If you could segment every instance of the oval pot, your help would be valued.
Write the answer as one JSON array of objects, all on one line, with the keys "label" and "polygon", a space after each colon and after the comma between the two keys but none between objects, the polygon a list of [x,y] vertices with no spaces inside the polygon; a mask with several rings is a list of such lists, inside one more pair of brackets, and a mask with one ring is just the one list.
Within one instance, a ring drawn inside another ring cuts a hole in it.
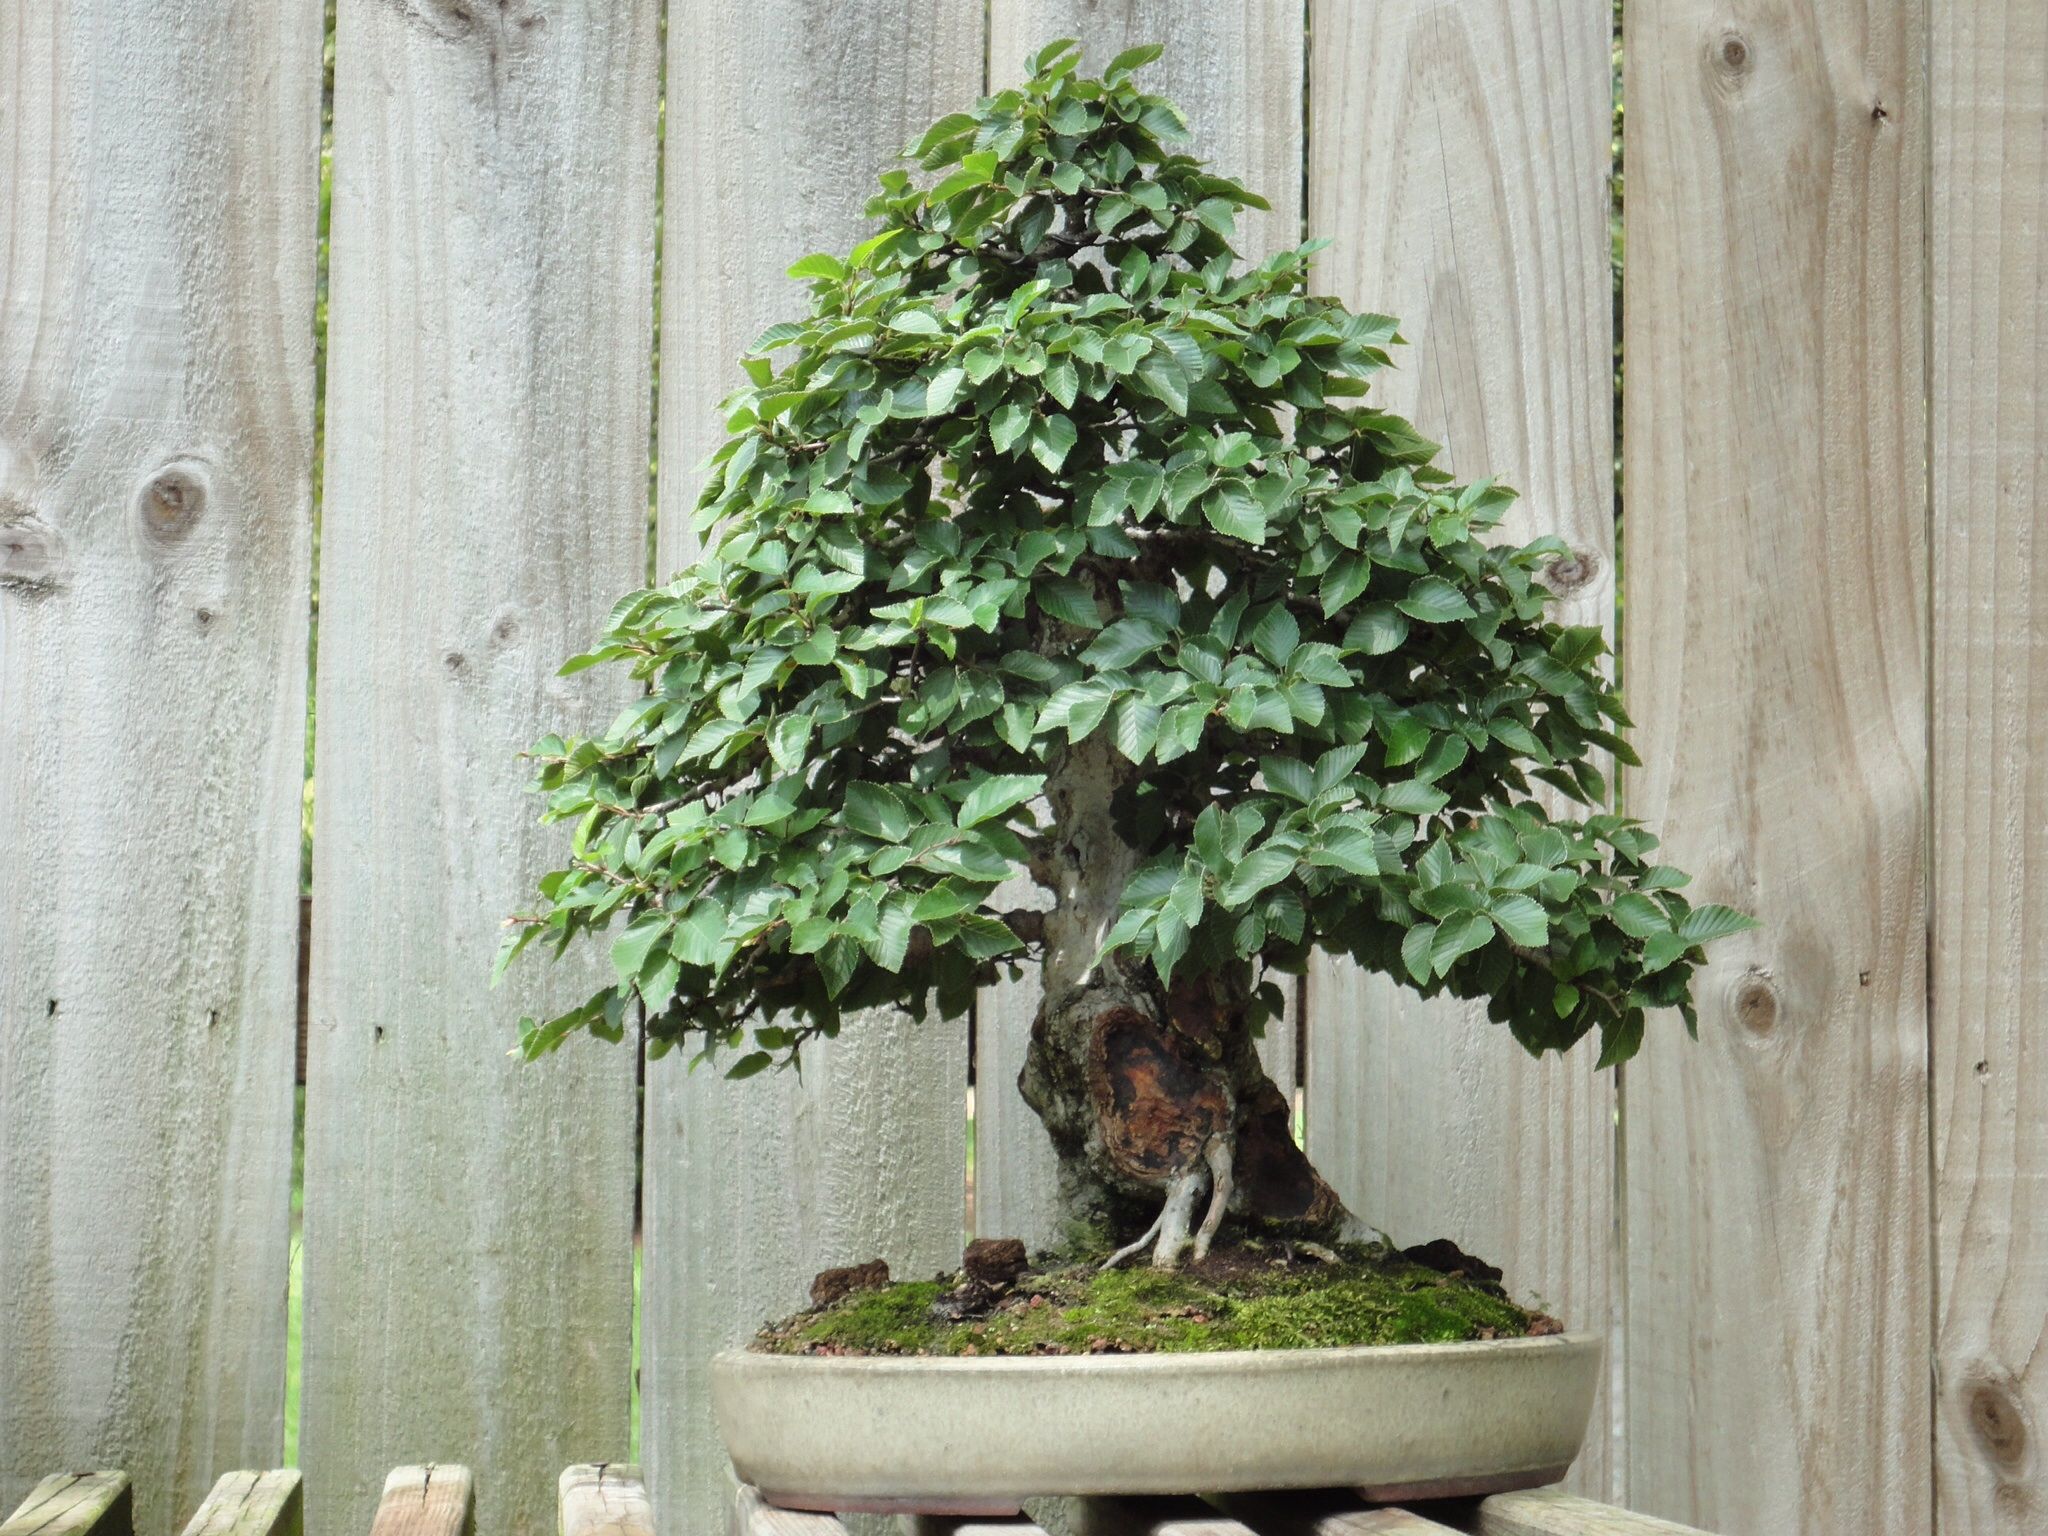
[{"label": "oval pot", "polygon": [[1465,1495],[1539,1485],[1560,1479],[1582,1445],[1604,1350],[1595,1333],[1551,1337],[1383,1347],[1129,1355],[964,1358],[780,1356],[735,1349],[715,1357],[711,1385],[715,1414],[737,1473],[771,1502],[792,1508],[973,1514],[1005,1513],[1038,1496],[1245,1492],[1346,1486],[1388,1499]]}]

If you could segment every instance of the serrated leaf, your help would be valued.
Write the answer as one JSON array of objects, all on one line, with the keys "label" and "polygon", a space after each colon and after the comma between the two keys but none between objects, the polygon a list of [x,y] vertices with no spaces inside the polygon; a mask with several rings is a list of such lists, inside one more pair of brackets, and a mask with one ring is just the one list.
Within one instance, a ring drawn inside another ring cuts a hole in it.
[{"label": "serrated leaf", "polygon": [[1034,428],[1031,438],[1031,450],[1034,457],[1049,471],[1058,472],[1078,439],[1078,431],[1071,419],[1063,415],[1056,414],[1046,418]]},{"label": "serrated leaf", "polygon": [[1490,908],[1490,914],[1502,933],[1513,943],[1529,949],[1540,949],[1547,945],[1549,938],[1548,916],[1542,906],[1526,894],[1515,893],[1495,899]]},{"label": "serrated leaf", "polygon": [[1706,904],[1692,909],[1679,923],[1676,932],[1689,945],[1703,944],[1760,926],[1755,919],[1732,908],[1718,904]]},{"label": "serrated leaf", "polygon": [[893,790],[883,785],[861,782],[847,785],[843,813],[846,824],[856,831],[889,842],[898,842],[908,835],[912,823],[909,811]]},{"label": "serrated leaf", "polygon": [[1484,946],[1494,937],[1494,925],[1487,916],[1477,913],[1458,913],[1440,925],[1432,942],[1430,958],[1431,969],[1439,976],[1444,975],[1459,958]]},{"label": "serrated leaf", "polygon": [[1101,628],[1102,618],[1093,593],[1086,584],[1073,577],[1048,577],[1035,582],[1032,589],[1033,598],[1040,610],[1061,621],[1084,629],[1093,630]]},{"label": "serrated leaf", "polygon": [[1386,654],[1398,648],[1406,639],[1410,629],[1409,619],[1388,602],[1376,602],[1367,605],[1358,612],[1347,629],[1343,644],[1345,649],[1372,655]]},{"label": "serrated leaf", "polygon": [[963,828],[973,826],[1002,814],[1041,793],[1044,785],[1044,774],[1034,775],[997,775],[977,781],[964,800],[957,818],[957,824]]},{"label": "serrated leaf", "polygon": [[1263,545],[1266,536],[1267,526],[1264,508],[1240,481],[1230,480],[1216,486],[1203,498],[1203,512],[1209,524],[1219,532],[1254,545]]},{"label": "serrated leaf", "polygon": [[931,377],[926,388],[925,410],[927,415],[939,415],[950,409],[966,381],[965,368],[956,365],[942,368]]},{"label": "serrated leaf", "polygon": [[1011,401],[997,407],[990,419],[989,427],[991,444],[997,452],[1009,453],[1031,424],[1031,412],[1023,406]]},{"label": "serrated leaf", "polygon": [[1233,867],[1219,890],[1218,899],[1224,907],[1239,909],[1254,896],[1292,875],[1297,857],[1289,851],[1267,847],[1248,854]]},{"label": "serrated leaf", "polygon": [[1474,616],[1475,610],[1462,592],[1440,577],[1426,576],[1414,583],[1407,594],[1396,603],[1400,611],[1412,618],[1429,623],[1448,623]]},{"label": "serrated leaf", "polygon": [[1418,984],[1427,983],[1431,972],[1431,958],[1438,925],[1424,921],[1409,929],[1403,938],[1401,949],[1403,963],[1412,979]]},{"label": "serrated leaf", "polygon": [[1162,715],[1161,707],[1140,694],[1133,694],[1124,698],[1118,707],[1113,736],[1114,746],[1125,758],[1134,763],[1143,762],[1157,743]]}]

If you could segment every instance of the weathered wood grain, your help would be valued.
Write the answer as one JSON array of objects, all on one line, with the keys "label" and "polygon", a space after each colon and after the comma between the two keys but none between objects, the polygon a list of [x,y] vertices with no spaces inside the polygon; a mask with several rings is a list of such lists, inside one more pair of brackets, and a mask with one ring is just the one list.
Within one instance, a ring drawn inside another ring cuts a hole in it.
[{"label": "weathered wood grain", "polygon": [[[1255,260],[1300,239],[1304,0],[1253,0],[1241,6],[1192,6],[1165,0],[991,0],[989,55],[992,87],[1022,79],[1035,52],[1057,37],[1072,36],[1083,45],[1083,72],[1097,75],[1117,53],[1139,44],[1162,43],[1166,52],[1138,76],[1145,88],[1179,103],[1191,124],[1192,148],[1272,202],[1271,213],[1248,212],[1240,222],[1240,250]],[[981,988],[976,1012],[976,1230],[983,1235],[1019,1236],[1034,1246],[1060,1236],[1055,1160],[1036,1116],[1015,1089],[1041,993],[1034,975]],[[1259,1051],[1268,1073],[1291,1099],[1299,1080],[1292,1014],[1269,1027]]]},{"label": "weathered wood grain", "polygon": [[1931,1511],[1925,879],[1926,774],[1924,290],[1927,16],[1922,4],[1813,0],[1733,11],[1716,0],[1674,0],[1627,9],[1625,674],[1644,767],[1624,783],[1625,806],[1665,833],[1668,856],[1698,874],[1691,895],[1752,911],[1762,927],[1719,946],[1697,985],[1701,1041],[1688,1045],[1675,1018],[1657,1018],[1625,1084],[1628,1505],[1722,1531],[1926,1532]]},{"label": "weathered wood grain", "polygon": [[1943,1536],[2015,1536],[2048,1528],[2048,1487],[2037,1439],[2048,1412],[2048,1024],[2048,539],[2048,309],[2048,10],[2027,0],[1960,0],[1934,8],[1931,118],[1933,695],[1931,929],[1936,1261],[1935,1483]]},{"label": "weathered wood grain", "polygon": [[547,730],[601,731],[631,687],[610,668],[560,680],[557,666],[596,637],[614,598],[643,580],[658,14],[657,4],[341,0],[338,12],[331,311],[306,1155],[304,1439],[309,1521],[324,1536],[368,1525],[383,1468],[426,1455],[475,1466],[483,1523],[496,1534],[537,1536],[556,1524],[554,1470],[627,1443],[635,1117],[633,1052],[588,1041],[531,1068],[509,1058],[520,1014],[552,1012],[609,971],[601,954],[520,967],[493,993],[488,976],[506,914],[532,905],[535,878],[562,856],[564,832],[540,827],[519,753]]},{"label": "weathered wood grain", "polygon": [[456,1464],[431,1464],[398,1466],[387,1476],[370,1525],[371,1536],[474,1536],[476,1522],[474,1478],[469,1468]]},{"label": "weathered wood grain", "polygon": [[0,1526],[0,1536],[131,1536],[133,1529],[133,1498],[129,1476],[121,1471],[55,1474],[41,1479]]},{"label": "weathered wood grain", "polygon": [[1472,1528],[1481,1536],[1707,1536],[1695,1528],[1589,1501],[1552,1488],[1493,1496],[1481,1502]]},{"label": "weathered wood grain", "polygon": [[638,1465],[616,1464],[585,1464],[565,1468],[558,1482],[559,1536],[652,1536],[653,1520],[647,1492]]},{"label": "weathered wood grain", "polygon": [[[808,1282],[819,1268],[879,1256],[910,1277],[958,1264],[964,1225],[965,1021],[919,1021],[879,1012],[852,1022],[840,1039],[806,1051],[802,1078],[779,1072],[729,1084],[710,1069],[689,1073],[685,1054],[650,1063],[647,1082],[643,1357],[644,1459],[658,1530],[680,1536],[717,1528],[730,1511],[731,1472],[710,1415],[706,1363],[712,1354],[806,1303]],[[812,250],[850,248],[867,229],[861,212],[878,173],[933,120],[979,95],[983,39],[980,9],[943,0],[852,0],[827,8],[779,0],[670,14],[661,423],[661,558],[665,570],[687,557],[698,465],[722,430],[714,403],[743,379],[736,359],[767,324],[802,310],[805,292],[783,276],[789,263]]]},{"label": "weathered wood grain", "polygon": [[752,1486],[736,1486],[731,1502],[727,1527],[728,1536],[845,1536],[845,1527],[836,1516],[787,1510],[768,1504]]},{"label": "weathered wood grain", "polygon": [[1227,1497],[1217,1501],[1225,1513],[1239,1523],[1238,1529],[1254,1536],[1454,1536],[1455,1528],[1429,1517],[1428,1513],[1390,1506],[1367,1506],[1353,1495],[1339,1491],[1314,1491],[1302,1493],[1259,1494]]},{"label": "weathered wood grain", "polygon": [[275,1461],[281,1448],[292,1097],[295,931],[308,597],[321,22],[318,5],[241,7],[224,0],[0,0],[0,857],[0,1510],[50,1468],[118,1460],[135,1475],[140,1526],[165,1536],[200,1502],[217,1466]]},{"label": "weathered wood grain", "polygon": [[[1399,315],[1410,346],[1374,387],[1379,399],[1446,445],[1445,462],[1464,477],[1499,476],[1523,493],[1507,531],[1518,538],[1557,533],[1577,555],[1552,573],[1562,622],[1608,625],[1613,617],[1612,410],[1608,225],[1610,24],[1607,0],[1449,6],[1394,0],[1379,5],[1318,7],[1312,57],[1308,230],[1334,243],[1316,259],[1316,285],[1360,309]],[[1594,1048],[1532,1062],[1478,1006],[1424,1000],[1347,962],[1318,958],[1308,980],[1306,1133],[1309,1152],[1357,1214],[1405,1244],[1446,1236],[1504,1268],[1510,1286],[1583,1328],[1608,1328],[1613,1317],[1613,1087],[1593,1070]],[[1607,1394],[1603,1392],[1574,1486],[1610,1492]]]},{"label": "weathered wood grain", "polygon": [[248,1470],[223,1473],[185,1528],[182,1536],[299,1536],[303,1529],[301,1475],[296,1469]]}]

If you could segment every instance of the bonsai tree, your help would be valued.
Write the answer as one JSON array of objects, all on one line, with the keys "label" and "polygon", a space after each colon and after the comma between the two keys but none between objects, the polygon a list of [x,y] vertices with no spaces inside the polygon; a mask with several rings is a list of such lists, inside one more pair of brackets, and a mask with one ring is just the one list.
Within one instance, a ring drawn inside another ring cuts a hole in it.
[{"label": "bonsai tree", "polygon": [[[1288,1103],[1261,1070],[1254,1040],[1283,997],[1273,980],[1320,946],[1431,994],[1480,999],[1527,1051],[1562,1051],[1597,1030],[1603,1066],[1636,1052],[1651,1008],[1675,1007],[1693,1024],[1688,982],[1706,943],[1750,921],[1724,906],[1691,906],[1641,825],[1617,815],[1556,816],[1533,797],[1538,782],[1590,807],[1604,800],[1603,759],[1633,762],[1599,629],[1553,623],[1542,576],[1566,547],[1496,538],[1513,493],[1496,483],[1455,484],[1411,424],[1369,403],[1397,324],[1306,291],[1309,244],[1246,267],[1231,246],[1238,214],[1266,203],[1179,150],[1181,113],[1131,80],[1157,48],[1133,49],[1087,80],[1068,41],[1039,53],[1030,80],[933,125],[869,205],[876,232],[848,254],[804,257],[810,310],[757,342],[695,513],[709,552],[667,585],[623,598],[598,648],[566,666],[625,665],[647,692],[597,739],[546,738],[534,751],[548,819],[574,824],[566,855],[506,948],[605,935],[615,979],[560,1016],[523,1026],[529,1058],[583,1029],[613,1040],[642,1017],[651,1056],[685,1043],[740,1078],[788,1061],[860,1008],[958,1016],[999,967],[1042,966],[1043,996],[1020,1085],[1057,1149],[1067,1208],[1167,1266],[1205,1252],[1226,1213],[1310,1237],[1342,1233],[1349,1215],[1291,1138]],[[1026,909],[997,895],[1019,873],[1044,893]]]}]

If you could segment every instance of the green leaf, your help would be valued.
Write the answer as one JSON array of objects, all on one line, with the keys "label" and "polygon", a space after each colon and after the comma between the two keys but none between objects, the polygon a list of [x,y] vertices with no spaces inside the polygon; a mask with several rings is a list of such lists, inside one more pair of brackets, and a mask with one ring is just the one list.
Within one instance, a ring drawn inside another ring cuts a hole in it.
[{"label": "green leaf", "polygon": [[1690,945],[1703,944],[1760,926],[1755,919],[1732,908],[1718,904],[1706,904],[1692,909],[1679,923],[1676,933]]},{"label": "green leaf", "polygon": [[1345,649],[1371,655],[1386,654],[1398,648],[1407,638],[1410,628],[1408,619],[1389,602],[1376,602],[1367,605],[1354,617],[1346,632],[1343,643]]},{"label": "green leaf", "polygon": [[1478,913],[1459,913],[1449,918],[1439,927],[1431,945],[1430,962],[1432,970],[1439,976],[1444,975],[1459,958],[1484,946],[1494,937],[1494,924],[1485,916]]},{"label": "green leaf", "polygon": [[1000,405],[991,416],[989,426],[991,445],[998,453],[1008,453],[1029,427],[1032,419],[1031,411],[1013,402]]},{"label": "green leaf", "polygon": [[842,279],[846,276],[846,265],[838,258],[827,253],[812,253],[801,258],[787,269],[787,274],[790,278],[800,280],[817,278]]},{"label": "green leaf", "polygon": [[1230,480],[1217,485],[1203,500],[1204,514],[1211,526],[1221,533],[1254,545],[1264,545],[1267,529],[1264,509],[1240,480]]},{"label": "green leaf", "polygon": [[1418,984],[1427,983],[1431,973],[1431,958],[1438,927],[1433,923],[1423,922],[1410,928],[1403,937],[1401,948],[1403,963],[1412,979]]},{"label": "green leaf", "polygon": [[1046,418],[1033,429],[1031,441],[1031,450],[1034,456],[1048,471],[1057,472],[1076,443],[1079,434],[1073,422],[1067,416],[1056,414]]},{"label": "green leaf", "polygon": [[1151,753],[1158,739],[1163,712],[1161,707],[1139,694],[1131,694],[1124,698],[1118,706],[1113,738],[1116,749],[1133,763],[1141,762]]},{"label": "green leaf", "polygon": [[794,772],[803,765],[805,749],[815,722],[810,714],[779,716],[768,730],[768,741],[771,757],[779,771],[786,773]]},{"label": "green leaf", "polygon": [[1267,847],[1248,854],[1234,866],[1218,892],[1218,898],[1223,907],[1239,909],[1255,895],[1289,877],[1295,868],[1296,856],[1285,850]]},{"label": "green leaf", "polygon": [[1161,343],[1143,357],[1137,365],[1135,377],[1139,384],[1180,417],[1188,413],[1190,378],[1179,360]]},{"label": "green leaf", "polygon": [[1475,616],[1475,611],[1462,592],[1440,577],[1428,576],[1417,581],[1396,605],[1405,615],[1423,622],[1441,624]]},{"label": "green leaf", "polygon": [[1102,619],[1093,594],[1086,584],[1073,577],[1052,577],[1038,580],[1032,588],[1034,601],[1040,609],[1054,618],[1083,629],[1093,630],[1101,628]]},{"label": "green leaf", "polygon": [[942,324],[930,311],[914,308],[900,310],[885,322],[892,330],[906,334],[928,336],[941,334]]},{"label": "green leaf", "polygon": [[1625,933],[1637,938],[1647,938],[1658,933],[1671,931],[1672,927],[1669,917],[1660,906],[1646,896],[1630,892],[1616,897],[1610,909],[1613,920]]},{"label": "green leaf", "polygon": [[957,818],[957,824],[965,829],[1002,814],[1042,792],[1045,775],[1033,775],[1000,775],[979,780],[967,794]]},{"label": "green leaf", "polygon": [[1103,79],[1106,84],[1114,84],[1144,65],[1158,58],[1164,50],[1161,44],[1147,44],[1129,48],[1116,55],[1105,69]]},{"label": "green leaf", "polygon": [[1493,920],[1510,941],[1525,948],[1541,949],[1548,943],[1549,931],[1547,914],[1539,903],[1527,895],[1516,893],[1495,900],[1489,909]]},{"label": "green leaf", "polygon": [[966,381],[966,370],[960,366],[948,366],[935,373],[927,384],[925,405],[926,415],[940,415],[950,409]]},{"label": "green leaf", "polygon": [[611,946],[611,956],[620,986],[630,985],[640,974],[654,945],[667,933],[671,922],[665,913],[651,912],[640,916]]},{"label": "green leaf", "polygon": [[843,813],[846,824],[857,832],[889,842],[899,842],[907,836],[912,823],[909,811],[894,791],[886,786],[863,781],[847,785]]}]

